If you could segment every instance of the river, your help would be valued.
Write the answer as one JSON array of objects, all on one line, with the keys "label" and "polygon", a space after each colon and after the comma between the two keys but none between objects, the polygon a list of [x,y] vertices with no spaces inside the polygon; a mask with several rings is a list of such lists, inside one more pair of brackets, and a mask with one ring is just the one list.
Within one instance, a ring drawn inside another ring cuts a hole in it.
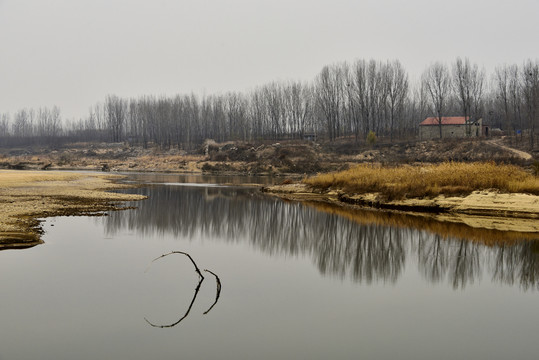
[{"label": "river", "polygon": [[[104,217],[58,217],[44,221],[44,244],[29,249],[0,251],[0,359],[360,359],[536,359],[539,352],[538,332],[539,243],[531,238],[520,240],[521,234],[482,231],[398,215],[363,212],[349,212],[325,206],[287,202],[260,193],[258,189],[231,184],[264,180],[168,175],[132,175],[130,180],[147,185],[130,191],[150,196],[148,200],[130,204],[134,209],[112,212]],[[176,253],[151,261],[170,252],[189,253],[205,278],[201,280],[188,256]]]}]

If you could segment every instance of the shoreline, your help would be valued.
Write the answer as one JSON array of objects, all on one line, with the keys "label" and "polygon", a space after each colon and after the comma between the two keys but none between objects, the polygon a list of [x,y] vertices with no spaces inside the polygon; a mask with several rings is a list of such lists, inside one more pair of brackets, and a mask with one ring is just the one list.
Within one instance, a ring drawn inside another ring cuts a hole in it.
[{"label": "shoreline", "polygon": [[354,195],[348,194],[341,191],[329,191],[323,192],[317,191],[304,184],[286,184],[263,187],[261,191],[291,201],[325,203],[354,210],[374,210],[427,217],[438,221],[462,224],[475,228],[526,233],[539,233],[539,196],[519,193],[501,193],[494,190],[484,191],[474,191],[471,195],[446,197],[442,195],[431,199],[410,199],[387,201],[383,201],[379,195],[374,193]]},{"label": "shoreline", "polygon": [[[41,243],[41,218],[57,216],[74,216],[78,215],[95,216],[103,215],[105,211],[128,209],[122,204],[127,201],[143,200],[144,196],[109,192],[113,190],[132,188],[136,186],[116,183],[125,176],[117,174],[89,172],[84,170],[74,171],[64,171],[0,170],[0,250],[9,249],[27,248]],[[539,237],[539,196],[519,193],[501,193],[495,190],[483,191],[476,191],[467,196],[439,196],[428,199],[411,199],[384,201],[382,197],[372,193],[355,195],[333,190],[323,192],[315,190],[308,185],[299,183],[281,185],[261,186],[261,192],[287,200],[308,203],[329,204],[345,211],[364,210],[394,214],[408,215],[448,224],[457,224],[476,229],[529,234],[525,237]]]},{"label": "shoreline", "polygon": [[109,192],[113,190],[132,188],[134,186],[115,182],[123,177],[119,175],[100,174],[77,172],[53,171],[0,170],[0,250],[32,247],[43,242],[41,238],[42,230],[40,226],[42,218],[57,216],[96,215],[102,215],[106,211],[127,209],[123,206],[123,202],[141,200],[146,198],[140,195]]}]

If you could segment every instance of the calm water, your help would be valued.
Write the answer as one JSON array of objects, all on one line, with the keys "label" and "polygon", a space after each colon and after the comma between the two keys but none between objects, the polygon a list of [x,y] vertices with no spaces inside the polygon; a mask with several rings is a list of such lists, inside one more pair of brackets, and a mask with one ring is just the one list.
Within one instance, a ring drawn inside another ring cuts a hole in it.
[{"label": "calm water", "polygon": [[[539,352],[539,244],[535,241],[515,242],[512,236],[491,232],[478,233],[466,228],[427,223],[421,231],[413,218],[393,216],[382,217],[364,212],[341,214],[339,210],[287,202],[262,195],[255,189],[215,185],[219,183],[238,183],[239,179],[141,175],[136,179],[153,185],[133,191],[151,196],[149,200],[136,203],[137,209],[111,213],[106,217],[65,217],[46,220],[44,244],[25,250],[0,251],[0,359],[417,359],[536,359]],[[216,305],[205,315],[216,299],[216,278],[205,271],[202,284],[188,258],[176,253],[151,263],[152,259],[171,251],[188,251],[200,268],[215,271],[223,285]],[[189,314],[173,328],[156,328],[148,324],[172,325],[185,315],[192,303]],[[464,233],[475,240],[460,239]],[[261,182],[255,178],[241,181]]]}]

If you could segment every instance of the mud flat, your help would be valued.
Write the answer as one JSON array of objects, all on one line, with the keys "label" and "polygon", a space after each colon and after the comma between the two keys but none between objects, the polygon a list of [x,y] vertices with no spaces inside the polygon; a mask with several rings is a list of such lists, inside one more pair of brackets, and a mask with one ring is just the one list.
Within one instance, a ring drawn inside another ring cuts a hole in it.
[{"label": "mud flat", "polygon": [[377,193],[359,194],[348,194],[341,191],[328,191],[322,192],[304,184],[286,184],[266,187],[261,190],[288,200],[299,201],[328,203],[354,209],[363,209],[367,208],[425,216],[439,221],[464,224],[473,228],[490,229],[500,231],[510,231],[524,233],[539,233],[539,196],[519,193],[500,193],[495,190],[481,191],[475,191],[466,196],[456,196],[448,197],[441,195],[433,198],[396,200],[386,201]]},{"label": "mud flat", "polygon": [[66,215],[92,215],[101,214],[105,211],[122,209],[122,202],[145,199],[143,196],[110,192],[112,190],[128,188],[128,185],[116,183],[122,176],[48,171],[32,171],[0,170],[0,250],[8,248],[23,248],[33,246],[41,243],[40,237],[41,231],[39,218]]}]

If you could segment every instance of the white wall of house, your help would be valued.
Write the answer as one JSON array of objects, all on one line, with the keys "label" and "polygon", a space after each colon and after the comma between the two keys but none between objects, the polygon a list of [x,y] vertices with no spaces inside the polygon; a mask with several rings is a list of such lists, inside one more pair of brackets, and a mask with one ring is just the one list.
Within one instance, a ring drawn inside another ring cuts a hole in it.
[{"label": "white wall of house", "polygon": [[[461,138],[468,137],[466,131],[466,125],[462,124],[463,125],[442,125],[442,138]],[[439,131],[439,125],[419,125],[419,135],[421,140],[438,139],[440,138]],[[478,137],[482,136],[482,118],[471,125],[471,130],[470,137]]]}]

